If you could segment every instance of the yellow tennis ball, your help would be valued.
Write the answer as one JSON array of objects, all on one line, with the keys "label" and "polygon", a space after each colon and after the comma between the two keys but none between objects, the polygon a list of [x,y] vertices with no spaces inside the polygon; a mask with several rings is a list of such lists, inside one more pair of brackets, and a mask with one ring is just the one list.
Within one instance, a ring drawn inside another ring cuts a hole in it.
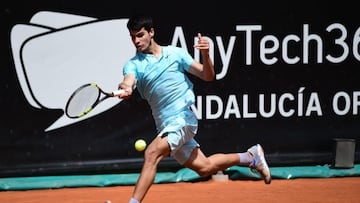
[{"label": "yellow tennis ball", "polygon": [[147,144],[146,144],[145,140],[141,139],[138,139],[135,143],[135,149],[140,152],[141,151],[142,151],[146,148]]}]

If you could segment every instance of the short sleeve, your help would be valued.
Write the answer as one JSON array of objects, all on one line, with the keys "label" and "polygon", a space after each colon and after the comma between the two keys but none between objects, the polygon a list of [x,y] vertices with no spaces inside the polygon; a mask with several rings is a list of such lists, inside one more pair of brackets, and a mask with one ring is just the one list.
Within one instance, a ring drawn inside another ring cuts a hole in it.
[{"label": "short sleeve", "polygon": [[173,60],[178,62],[179,68],[180,68],[184,71],[189,71],[191,65],[194,61],[193,57],[184,49],[180,47],[171,46],[171,45],[163,49],[165,51],[167,55],[171,55]]},{"label": "short sleeve", "polygon": [[136,64],[132,62],[134,61],[131,60],[129,61],[124,65],[123,70],[123,75],[125,76],[131,74],[135,75],[136,78],[138,78],[136,70]]}]

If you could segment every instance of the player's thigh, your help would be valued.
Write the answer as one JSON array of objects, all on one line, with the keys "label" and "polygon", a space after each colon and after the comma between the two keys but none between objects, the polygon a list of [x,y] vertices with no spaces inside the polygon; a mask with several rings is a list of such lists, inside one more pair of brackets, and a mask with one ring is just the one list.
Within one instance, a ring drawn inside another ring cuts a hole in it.
[{"label": "player's thigh", "polygon": [[184,163],[184,166],[196,171],[198,171],[205,168],[210,165],[210,161],[204,154],[201,150],[201,149],[197,147],[196,149],[195,147],[191,154],[190,158]]}]

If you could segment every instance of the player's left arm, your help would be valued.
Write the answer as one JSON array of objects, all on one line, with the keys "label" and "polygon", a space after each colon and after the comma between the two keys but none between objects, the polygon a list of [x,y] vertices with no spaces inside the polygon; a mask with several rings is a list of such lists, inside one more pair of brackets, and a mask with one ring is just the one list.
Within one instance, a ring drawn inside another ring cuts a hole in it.
[{"label": "player's left arm", "polygon": [[194,45],[194,48],[199,49],[201,53],[202,59],[202,65],[200,62],[194,61],[191,65],[189,71],[192,74],[198,77],[203,80],[207,81],[211,81],[215,79],[215,73],[214,69],[213,64],[209,55],[209,43],[207,39],[202,37],[200,33],[198,33],[198,44]]}]

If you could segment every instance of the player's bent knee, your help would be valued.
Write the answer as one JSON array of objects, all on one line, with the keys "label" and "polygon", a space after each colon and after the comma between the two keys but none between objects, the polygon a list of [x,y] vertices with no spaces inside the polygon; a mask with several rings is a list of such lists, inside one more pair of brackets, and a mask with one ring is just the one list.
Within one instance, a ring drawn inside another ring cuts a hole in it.
[{"label": "player's bent knee", "polygon": [[208,172],[210,171],[199,171],[197,172],[199,176],[203,177],[207,177],[211,175],[212,174]]},{"label": "player's bent knee", "polygon": [[206,167],[205,168],[201,168],[197,170],[195,170],[199,176],[203,177],[207,177],[211,175],[212,175],[212,170],[211,172],[210,168]]},{"label": "player's bent knee", "polygon": [[148,164],[157,164],[161,159],[167,155],[166,153],[167,153],[166,151],[158,150],[159,149],[154,147],[150,147],[146,149],[144,153],[144,162]]},{"label": "player's bent knee", "polygon": [[151,149],[153,148],[149,148],[145,150],[144,155],[144,161],[155,161],[159,155],[156,151],[157,150]]},{"label": "player's bent knee", "polygon": [[210,175],[212,175],[214,167],[211,162],[207,159],[204,159],[199,162],[187,162],[184,166],[189,168],[195,171],[198,175],[202,177],[206,177]]}]

